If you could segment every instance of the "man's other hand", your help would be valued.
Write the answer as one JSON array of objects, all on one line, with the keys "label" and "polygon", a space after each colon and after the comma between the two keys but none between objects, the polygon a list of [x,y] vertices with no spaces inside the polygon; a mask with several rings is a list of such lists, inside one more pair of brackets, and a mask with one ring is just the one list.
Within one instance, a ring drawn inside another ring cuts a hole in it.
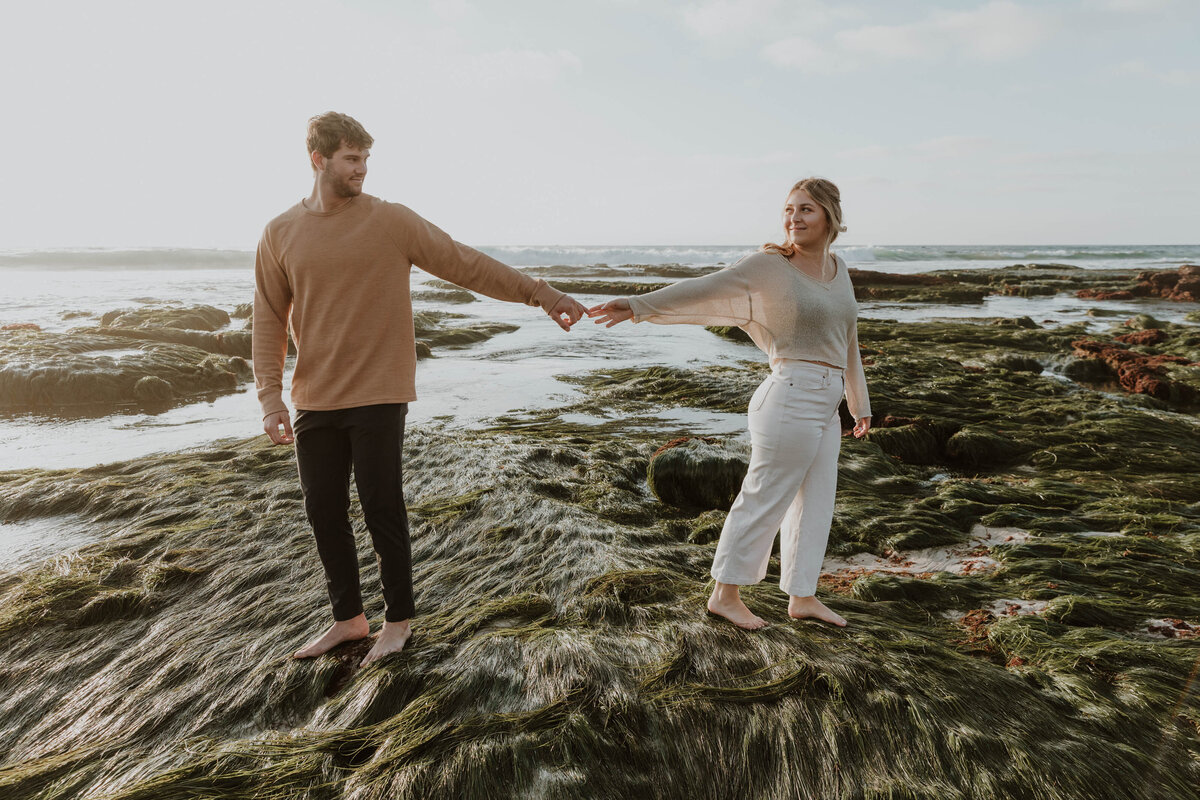
[{"label": "man's other hand", "polygon": [[264,420],[264,431],[275,445],[290,444],[294,442],[293,432],[291,426],[289,413],[285,410],[268,415]]},{"label": "man's other hand", "polygon": [[581,319],[586,313],[585,307],[570,296],[565,294],[550,308],[545,311],[564,331],[569,331],[573,325]]}]

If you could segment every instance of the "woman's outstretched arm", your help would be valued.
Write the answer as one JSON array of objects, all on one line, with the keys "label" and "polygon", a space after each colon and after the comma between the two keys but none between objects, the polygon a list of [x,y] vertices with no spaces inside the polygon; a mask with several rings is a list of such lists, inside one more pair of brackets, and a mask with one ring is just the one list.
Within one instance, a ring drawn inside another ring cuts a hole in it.
[{"label": "woman's outstretched arm", "polygon": [[752,300],[749,277],[740,263],[699,277],[686,279],[666,287],[638,296],[617,298],[588,310],[589,316],[594,317],[597,324],[604,324],[608,327],[631,318],[635,323],[645,321],[661,324],[745,325],[752,321]]}]

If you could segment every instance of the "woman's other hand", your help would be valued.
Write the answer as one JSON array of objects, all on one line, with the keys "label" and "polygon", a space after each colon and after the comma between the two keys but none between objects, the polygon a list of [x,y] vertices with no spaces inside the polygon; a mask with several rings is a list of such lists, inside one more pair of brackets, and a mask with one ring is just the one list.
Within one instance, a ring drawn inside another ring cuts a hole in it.
[{"label": "woman's other hand", "polygon": [[852,432],[853,436],[856,438],[862,438],[869,432],[871,425],[871,417],[864,417],[857,420]]},{"label": "woman's other hand", "polygon": [[621,322],[632,319],[633,315],[628,299],[623,297],[611,300],[603,304],[587,309],[588,316],[594,318],[595,324],[603,324],[609,328]]}]

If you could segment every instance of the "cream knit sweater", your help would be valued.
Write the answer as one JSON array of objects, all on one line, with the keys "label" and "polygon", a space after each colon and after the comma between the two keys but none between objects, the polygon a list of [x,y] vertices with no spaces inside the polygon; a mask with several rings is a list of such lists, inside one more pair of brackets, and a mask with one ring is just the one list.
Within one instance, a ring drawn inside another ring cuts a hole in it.
[{"label": "cream knit sweater", "polygon": [[783,360],[821,361],[844,369],[847,404],[855,419],[871,416],[869,397],[857,339],[857,305],[845,262],[835,255],[836,273],[827,283],[810,277],[792,265],[784,256],[768,252],[758,252],[745,257],[734,265],[700,277],[682,280],[668,287],[629,299],[634,323],[646,321],[661,324],[733,325],[742,328],[774,364]]}]

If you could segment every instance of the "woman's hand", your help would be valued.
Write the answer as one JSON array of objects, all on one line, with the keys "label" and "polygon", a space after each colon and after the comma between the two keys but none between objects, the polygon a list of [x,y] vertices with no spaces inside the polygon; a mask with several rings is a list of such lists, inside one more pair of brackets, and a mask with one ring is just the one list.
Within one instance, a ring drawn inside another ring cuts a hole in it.
[{"label": "woman's hand", "polygon": [[857,420],[852,432],[854,437],[860,439],[866,436],[871,426],[871,417],[864,417]]},{"label": "woman's hand", "polygon": [[603,304],[595,306],[587,310],[588,317],[593,317],[596,324],[604,324],[608,329],[621,322],[632,319],[633,315],[628,299],[623,297],[611,300]]}]

